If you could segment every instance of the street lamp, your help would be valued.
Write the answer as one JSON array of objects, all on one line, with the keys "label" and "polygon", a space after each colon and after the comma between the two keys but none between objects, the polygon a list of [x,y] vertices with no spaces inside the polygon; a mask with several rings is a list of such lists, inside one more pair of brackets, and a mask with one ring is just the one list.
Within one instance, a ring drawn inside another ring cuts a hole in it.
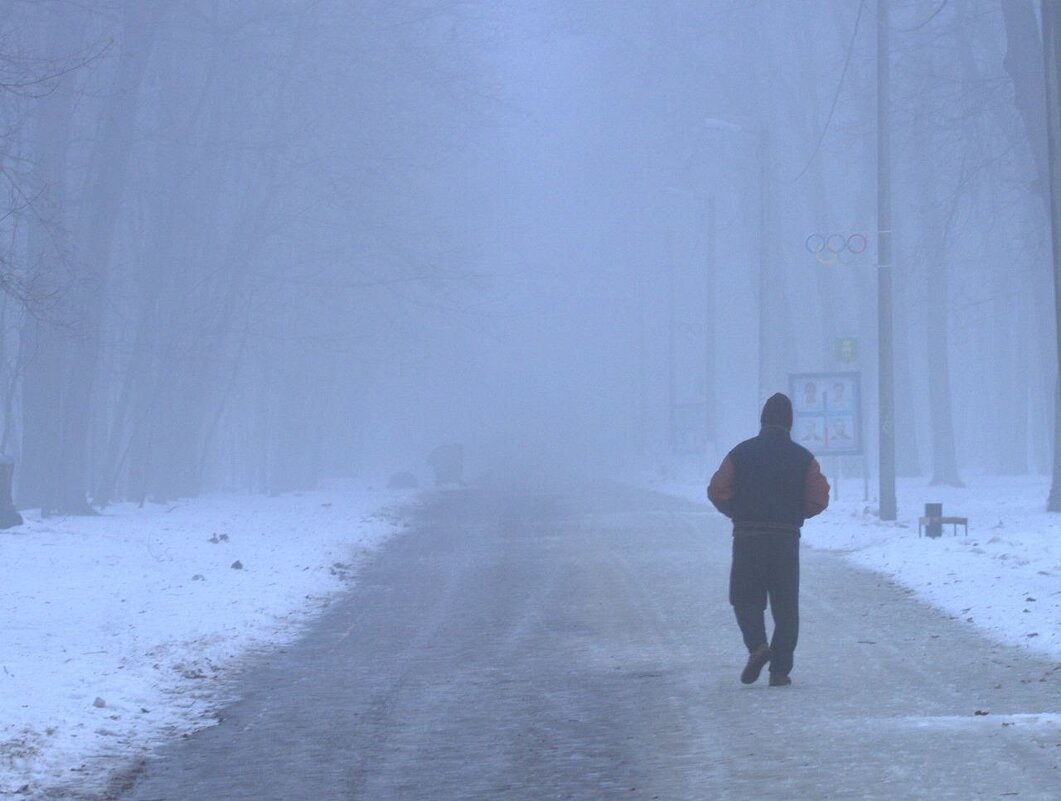
[{"label": "street lamp", "polygon": [[[714,441],[717,398],[714,390],[715,362],[714,319],[715,314],[714,281],[716,242],[717,235],[715,199],[713,195],[669,185],[662,188],[664,194],[674,197],[691,199],[695,202],[703,202],[707,244],[706,258],[703,264],[704,284],[704,386],[703,432],[705,443]],[[676,422],[677,394],[676,362],[677,358],[676,327],[676,283],[673,244],[668,241],[667,278],[668,350],[668,374],[672,452],[677,450]]]},{"label": "street lamp", "polygon": [[759,222],[760,226],[759,249],[759,266],[757,278],[757,300],[759,308],[758,332],[759,338],[758,391],[758,401],[765,401],[768,379],[764,352],[767,339],[766,293],[768,268],[767,241],[766,231],[769,219],[768,212],[768,135],[764,128],[740,124],[720,118],[706,117],[702,122],[703,129],[735,134],[743,134],[751,136],[756,140],[756,151],[759,164]]}]

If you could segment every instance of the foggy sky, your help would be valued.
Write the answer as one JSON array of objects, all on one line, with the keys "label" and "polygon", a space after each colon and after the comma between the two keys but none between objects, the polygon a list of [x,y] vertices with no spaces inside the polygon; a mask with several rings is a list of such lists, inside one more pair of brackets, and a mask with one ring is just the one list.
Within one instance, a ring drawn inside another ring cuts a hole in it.
[{"label": "foggy sky", "polygon": [[[5,298],[8,449],[32,467],[42,426],[24,417],[32,396],[59,407],[81,387],[87,402],[83,488],[91,496],[102,473],[116,478],[118,497],[151,491],[136,476],[152,474],[156,494],[232,486],[286,487],[273,478],[302,463],[306,480],[351,473],[379,483],[399,468],[425,474],[425,453],[442,442],[462,441],[475,481],[622,476],[661,468],[704,474],[736,442],[755,432],[761,400],[788,387],[788,374],[846,369],[861,372],[868,465],[875,470],[876,324],[875,7],[852,0],[813,2],[288,2],[76,5],[49,0],[30,6],[9,1],[1,43],[43,89],[6,95],[4,157],[33,203],[4,218],[4,259],[15,275],[61,286],[54,314]],[[1047,470],[1056,373],[1046,217],[1033,152],[1005,66],[1006,29],[998,0],[953,4],[924,24],[938,2],[894,0],[892,61],[897,441],[900,472],[930,476],[944,407],[952,416],[959,467],[992,473]],[[856,264],[824,266],[804,247],[809,234],[865,233],[870,249]],[[673,453],[672,406],[707,403],[706,439],[699,454]],[[933,319],[943,319],[950,397],[928,397],[938,359]],[[88,248],[100,196],[114,208],[113,235]],[[184,482],[171,480],[168,449],[193,433]],[[83,364],[82,384],[49,395],[70,364]],[[836,358],[839,337],[857,338],[860,359],[849,365]]]}]

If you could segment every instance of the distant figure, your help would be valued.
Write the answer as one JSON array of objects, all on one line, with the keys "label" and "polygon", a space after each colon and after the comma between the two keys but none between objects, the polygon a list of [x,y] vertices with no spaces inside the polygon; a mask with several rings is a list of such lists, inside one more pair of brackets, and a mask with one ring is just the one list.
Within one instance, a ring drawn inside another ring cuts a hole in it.
[{"label": "distant figure", "polygon": [[427,462],[434,472],[436,488],[447,485],[464,486],[463,477],[463,468],[464,448],[459,442],[436,447],[428,456]]},{"label": "distant figure", "polygon": [[391,476],[387,485],[388,489],[417,489],[419,484],[416,476],[408,471],[399,471]]},{"label": "distant figure", "polygon": [[[798,634],[799,552],[800,529],[805,519],[821,513],[828,505],[830,488],[813,454],[790,438],[793,415],[791,400],[780,392],[768,399],[762,411],[760,434],[733,447],[711,480],[706,494],[718,510],[733,520],[733,551],[729,595],[750,658],[740,676],[742,683],[755,683],[765,665],[770,664],[770,686],[788,686]],[[764,615],[768,600],[775,626],[771,643],[767,642]]]}]

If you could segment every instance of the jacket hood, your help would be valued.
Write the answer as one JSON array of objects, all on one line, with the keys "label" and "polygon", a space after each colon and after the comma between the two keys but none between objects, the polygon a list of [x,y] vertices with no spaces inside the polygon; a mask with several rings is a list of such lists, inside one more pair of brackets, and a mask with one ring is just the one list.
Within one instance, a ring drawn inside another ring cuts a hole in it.
[{"label": "jacket hood", "polygon": [[761,428],[778,428],[790,433],[793,421],[793,413],[791,401],[787,396],[781,393],[776,393],[767,400],[762,410],[761,417]]}]

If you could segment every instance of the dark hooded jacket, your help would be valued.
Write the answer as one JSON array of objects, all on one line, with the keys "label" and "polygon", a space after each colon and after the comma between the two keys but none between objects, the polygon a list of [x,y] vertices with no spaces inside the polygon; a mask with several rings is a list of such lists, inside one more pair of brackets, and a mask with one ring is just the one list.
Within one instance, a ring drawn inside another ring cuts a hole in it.
[{"label": "dark hooded jacket", "polygon": [[820,513],[828,506],[830,488],[814,456],[806,449],[791,440],[792,408],[788,397],[779,393],[769,399],[762,410],[760,435],[740,443],[730,451],[712,478],[708,490],[708,497],[718,510],[734,521],[734,534],[773,531],[798,533],[805,519]]}]

